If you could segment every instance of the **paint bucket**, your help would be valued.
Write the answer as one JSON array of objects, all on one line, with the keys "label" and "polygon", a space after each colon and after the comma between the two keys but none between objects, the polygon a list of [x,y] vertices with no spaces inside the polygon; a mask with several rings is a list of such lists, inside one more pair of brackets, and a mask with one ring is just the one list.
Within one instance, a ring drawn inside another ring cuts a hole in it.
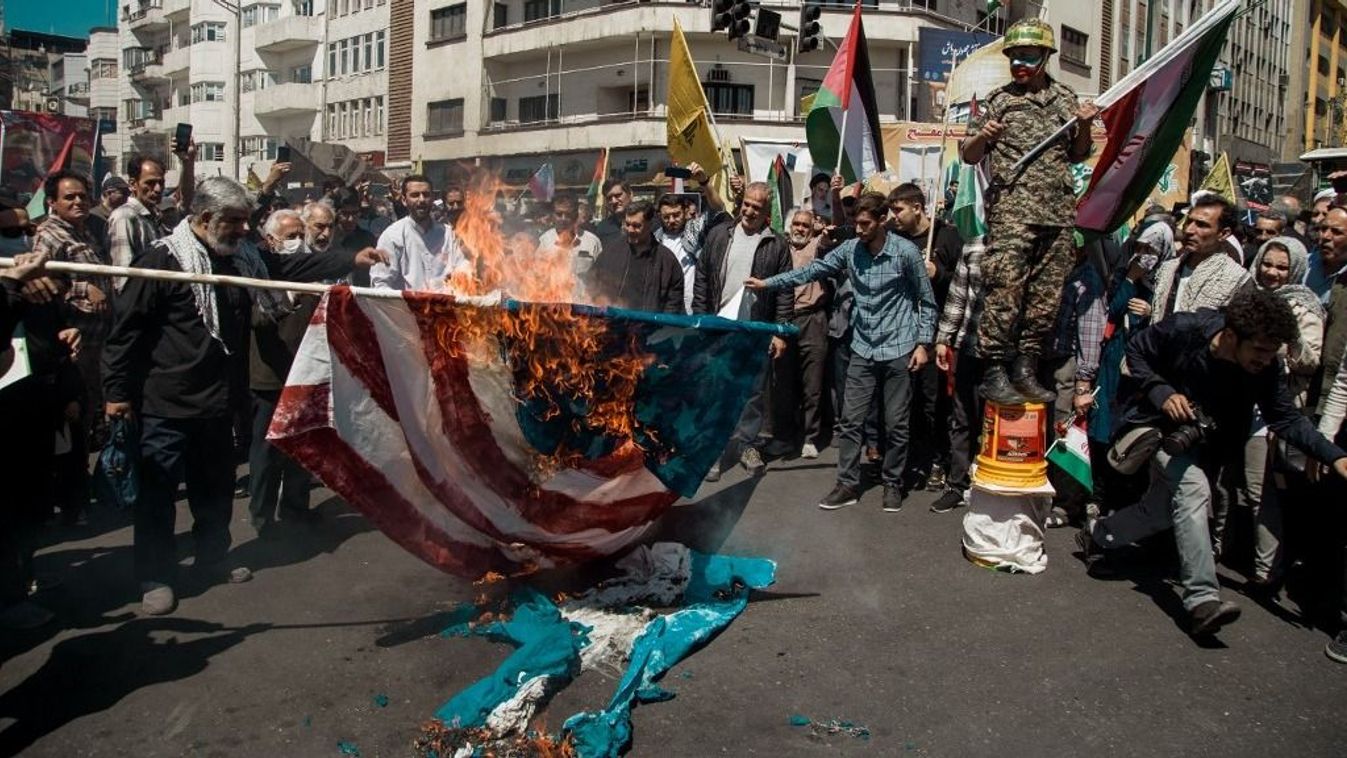
[{"label": "paint bucket", "polygon": [[981,444],[973,483],[1016,489],[1035,489],[1047,485],[1046,438],[1048,408],[1045,404],[1035,403],[1002,406],[986,401],[981,436]]}]

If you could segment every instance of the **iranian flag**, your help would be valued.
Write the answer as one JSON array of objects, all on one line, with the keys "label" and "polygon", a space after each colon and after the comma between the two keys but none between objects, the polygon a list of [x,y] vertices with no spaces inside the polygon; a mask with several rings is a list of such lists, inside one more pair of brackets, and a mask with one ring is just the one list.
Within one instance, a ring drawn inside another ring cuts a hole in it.
[{"label": "iranian flag", "polygon": [[1046,455],[1046,459],[1059,467],[1064,472],[1076,480],[1088,491],[1093,492],[1093,486],[1089,442],[1086,424],[1087,418],[1082,413],[1067,428],[1064,435],[1056,441]]},{"label": "iranian flag", "polygon": [[1174,40],[1096,99],[1109,135],[1089,186],[1077,205],[1077,227],[1101,233],[1110,233],[1137,212],[1172,160],[1208,83],[1239,5],[1239,0],[1223,0]]},{"label": "iranian flag", "polygon": [[857,2],[850,27],[813,101],[806,119],[806,136],[813,163],[819,170],[839,172],[847,183],[854,183],[884,170],[883,148],[870,61],[861,18],[861,5]]},{"label": "iranian flag", "polygon": [[595,219],[602,218],[601,210],[603,206],[602,186],[606,179],[608,167],[608,147],[601,148],[599,159],[596,163],[592,179],[586,194],[590,202],[591,211]]}]

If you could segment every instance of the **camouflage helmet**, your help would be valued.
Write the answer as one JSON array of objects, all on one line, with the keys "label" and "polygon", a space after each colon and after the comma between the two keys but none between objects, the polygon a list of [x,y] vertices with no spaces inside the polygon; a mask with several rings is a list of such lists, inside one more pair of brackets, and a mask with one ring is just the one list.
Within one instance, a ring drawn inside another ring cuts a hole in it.
[{"label": "camouflage helmet", "polygon": [[1055,36],[1051,26],[1038,18],[1026,18],[1015,23],[1008,29],[1003,41],[1003,52],[1018,47],[1031,47],[1044,48],[1051,52],[1057,52],[1055,45]]}]

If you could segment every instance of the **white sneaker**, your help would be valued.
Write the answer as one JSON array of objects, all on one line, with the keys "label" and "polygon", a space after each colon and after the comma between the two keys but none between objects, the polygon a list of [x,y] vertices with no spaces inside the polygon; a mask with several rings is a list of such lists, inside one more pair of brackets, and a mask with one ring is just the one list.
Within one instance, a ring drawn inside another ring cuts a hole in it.
[{"label": "white sneaker", "polygon": [[165,615],[172,612],[176,607],[176,597],[172,587],[158,582],[145,582],[141,584],[142,594],[142,612],[147,615],[154,616]]},{"label": "white sneaker", "polygon": [[806,443],[801,447],[800,457],[804,459],[815,459],[819,457],[819,452],[816,446],[811,443]]}]

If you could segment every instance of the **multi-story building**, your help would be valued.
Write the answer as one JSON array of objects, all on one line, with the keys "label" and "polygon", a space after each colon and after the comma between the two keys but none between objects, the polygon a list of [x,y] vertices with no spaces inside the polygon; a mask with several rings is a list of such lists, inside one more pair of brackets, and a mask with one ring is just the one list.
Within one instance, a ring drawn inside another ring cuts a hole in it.
[{"label": "multi-story building", "polygon": [[80,55],[86,49],[85,39],[14,29],[10,29],[0,39],[0,109],[61,112],[63,105],[59,97],[53,97],[53,64],[57,69],[56,73],[64,80],[62,57],[67,54]]},{"label": "multi-story building", "polygon": [[121,118],[129,133],[122,152],[149,151],[165,157],[177,123],[191,123],[198,148],[198,174],[266,175],[282,141],[306,140],[340,142],[380,163],[384,141],[388,13],[387,0],[264,0],[237,5],[203,0],[128,0],[121,13],[121,58],[124,86]]},{"label": "multi-story building", "polygon": [[122,133],[118,127],[122,83],[120,75],[120,42],[118,29],[108,27],[99,27],[91,30],[86,54],[87,62],[87,117],[98,120],[105,163],[97,174],[109,171],[121,174],[124,169],[120,166],[122,153]]},{"label": "multi-story building", "polygon": [[1292,91],[1303,93],[1304,116],[1295,120],[1293,137],[1299,136],[1295,146],[1302,152],[1321,147],[1341,147],[1347,144],[1347,130],[1343,127],[1347,119],[1347,0],[1308,0],[1305,17],[1301,26],[1303,33],[1299,48],[1306,49],[1305,65],[1299,87]]},{"label": "multi-story building", "polygon": [[[616,2],[597,0],[499,0],[490,3],[461,0],[418,0],[392,8],[391,37],[389,160],[419,162],[437,180],[465,161],[497,161],[508,184],[522,184],[543,160],[551,160],[559,185],[587,185],[601,148],[611,148],[609,171],[630,177],[653,177],[666,162],[666,103],[670,45],[676,18],[682,25],[721,138],[736,146],[740,137],[803,139],[800,99],[818,89],[834,54],[832,46],[795,55],[793,32],[783,32],[780,41],[789,50],[783,61],[742,51],[721,32],[712,32],[710,3],[667,0]],[[881,122],[932,118],[930,99],[916,70],[920,28],[967,30],[984,20],[985,3],[935,0],[866,0],[865,27]],[[842,40],[850,21],[852,2],[823,2],[822,28],[833,43]],[[801,4],[783,0],[764,0],[759,6],[777,10],[793,26]],[[410,97],[399,103],[398,82],[411,82]],[[1002,15],[982,26],[1003,27]]]}]

